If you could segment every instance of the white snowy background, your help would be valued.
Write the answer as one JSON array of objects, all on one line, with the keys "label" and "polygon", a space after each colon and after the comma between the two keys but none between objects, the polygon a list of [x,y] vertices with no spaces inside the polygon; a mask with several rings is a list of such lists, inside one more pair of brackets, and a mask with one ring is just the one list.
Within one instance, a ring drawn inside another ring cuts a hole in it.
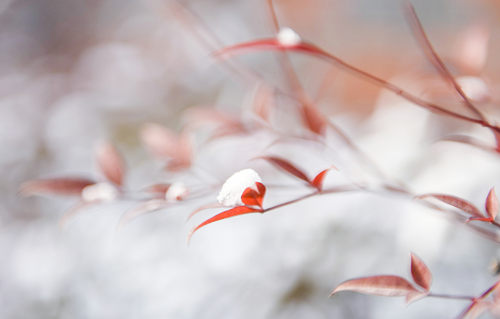
[{"label": "white snowy background", "polygon": [[[459,294],[479,294],[496,280],[487,267],[497,255],[497,245],[403,196],[359,192],[314,198],[264,215],[256,214],[225,220],[203,228],[186,245],[188,230],[218,210],[206,210],[187,223],[185,218],[198,206],[215,200],[218,189],[198,201],[184,203],[141,217],[119,230],[116,225],[123,213],[138,203],[129,200],[89,208],[60,228],[59,219],[75,200],[40,197],[22,198],[17,192],[22,182],[35,178],[74,175],[98,177],[92,150],[99,140],[111,139],[125,155],[128,167],[127,186],[136,190],[155,182],[185,181],[195,186],[223,181],[235,171],[249,166],[257,170],[265,183],[299,185],[295,188],[268,189],[266,206],[308,192],[296,181],[252,157],[273,152],[286,157],[312,175],[333,164],[341,170],[330,173],[325,183],[333,185],[356,179],[356,169],[345,146],[331,133],[328,149],[295,143],[268,147],[274,138],[260,131],[246,137],[226,138],[203,145],[196,154],[195,173],[159,173],[162,164],[152,159],[140,144],[137,135],[142,124],[153,121],[179,130],[182,110],[195,105],[212,105],[238,115],[253,88],[239,81],[210,57],[210,51],[196,40],[167,1],[135,1],[1,0],[0,11],[0,318],[409,318],[454,318],[467,304],[462,301],[425,299],[406,307],[402,298],[388,298],[342,293],[328,299],[329,292],[342,281],[354,277],[381,274],[394,274],[409,277],[409,253],[414,252],[428,264],[434,275],[433,292]],[[490,188],[499,185],[500,169],[499,157],[465,145],[434,142],[449,132],[469,133],[493,142],[487,131],[435,116],[386,92],[377,97],[375,111],[368,117],[339,104],[321,106],[391,177],[402,180],[417,193],[440,192],[463,196],[481,207]],[[379,48],[392,45],[412,46],[413,55],[404,58],[410,70],[399,79],[415,92],[426,90],[412,77],[410,68],[424,61],[403,21],[400,1],[316,1],[300,16],[299,1],[278,1],[286,21],[304,37],[345,57],[368,54],[373,43]],[[264,1],[189,1],[192,8],[224,43],[230,44],[273,34]],[[472,1],[414,1],[419,13],[438,39],[453,35],[453,26],[461,27],[474,20],[499,18],[487,0],[477,7]],[[267,81],[283,85],[277,61],[269,52],[242,57],[239,61],[258,71]],[[324,65],[300,57],[295,61],[307,89],[313,90]]]}]

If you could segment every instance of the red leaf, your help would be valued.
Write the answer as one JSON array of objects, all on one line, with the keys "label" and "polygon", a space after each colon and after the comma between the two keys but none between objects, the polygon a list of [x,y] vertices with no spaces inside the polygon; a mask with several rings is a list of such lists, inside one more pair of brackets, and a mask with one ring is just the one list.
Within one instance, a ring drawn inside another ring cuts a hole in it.
[{"label": "red leaf", "polygon": [[262,208],[263,200],[266,190],[265,186],[262,183],[256,182],[256,185],[258,189],[257,191],[249,187],[244,191],[241,197],[242,202],[246,205],[250,205],[251,206],[255,205],[260,207]]},{"label": "red leaf", "polygon": [[280,44],[278,40],[274,38],[268,38],[266,39],[261,39],[242,43],[226,47],[219,51],[214,54],[216,56],[222,56],[227,57],[237,53],[241,53],[245,52],[263,50],[280,50],[282,51],[294,48],[290,46],[284,46]]},{"label": "red leaf", "polygon": [[332,169],[333,168],[329,168],[327,169],[326,169],[317,174],[312,181],[311,184],[313,186],[319,190],[321,190],[323,186],[323,181],[328,171]]},{"label": "red leaf", "polygon": [[122,157],[115,147],[111,144],[107,142],[104,142],[99,145],[97,149],[96,154],[97,161],[99,168],[105,177],[111,182],[120,187],[123,183],[124,171],[125,167],[124,162]]},{"label": "red leaf", "polygon": [[232,208],[216,215],[208,219],[193,229],[190,233],[188,237],[188,241],[195,232],[199,229],[205,226],[214,222],[218,221],[232,217],[241,215],[251,213],[259,212],[259,209],[254,208],[245,206],[239,206]]},{"label": "red leaf", "polygon": [[485,217],[481,213],[479,209],[469,202],[460,198],[454,196],[442,194],[425,194],[417,197],[423,199],[421,198],[431,197],[435,198],[447,204],[455,207],[465,212],[477,217],[481,218]]},{"label": "red leaf", "polygon": [[399,276],[387,275],[380,276],[376,276],[359,278],[346,281],[342,283],[334,289],[330,295],[331,296],[336,293],[342,291],[351,291],[370,295],[389,296],[406,296],[418,292],[407,280]]},{"label": "red leaf", "polygon": [[309,184],[311,183],[309,179],[305,173],[301,170],[286,160],[278,157],[270,156],[261,156],[263,157],[258,157],[265,160],[269,162],[277,167],[306,182]]},{"label": "red leaf", "polygon": [[432,280],[432,275],[430,271],[423,261],[419,258],[413,254],[411,254],[411,272],[414,282],[424,289],[429,292]]},{"label": "red leaf", "polygon": [[494,188],[492,188],[489,192],[486,200],[485,207],[489,217],[493,220],[494,220],[498,213],[499,205],[497,197]]},{"label": "red leaf", "polygon": [[34,180],[26,182],[22,184],[20,189],[20,193],[27,196],[38,194],[48,194],[61,195],[72,196],[70,195],[80,196],[81,192],[85,187],[90,185],[95,184],[95,181],[89,179],[83,178],[54,178],[52,179],[46,179]]}]

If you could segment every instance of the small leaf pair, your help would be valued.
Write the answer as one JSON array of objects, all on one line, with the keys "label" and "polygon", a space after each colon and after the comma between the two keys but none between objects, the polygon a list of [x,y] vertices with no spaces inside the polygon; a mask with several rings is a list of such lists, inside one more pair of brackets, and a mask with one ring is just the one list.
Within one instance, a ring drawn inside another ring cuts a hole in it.
[{"label": "small leaf pair", "polygon": [[[28,181],[22,184],[20,189],[20,193],[26,196],[43,194],[67,196],[80,196],[85,187],[99,183],[96,180],[83,177],[61,177],[59,178],[51,178],[34,180]],[[103,142],[96,148],[96,157],[97,165],[105,179],[117,187],[122,187],[125,173],[125,165],[122,156],[114,146],[108,142]]]},{"label": "small leaf pair", "polygon": [[485,203],[486,217],[481,212],[476,206],[469,202],[461,198],[455,196],[442,194],[425,194],[417,197],[421,199],[431,197],[439,200],[447,204],[457,208],[472,216],[468,218],[466,222],[475,221],[473,220],[488,222],[494,222],[496,217],[498,213],[499,207],[498,199],[495,192],[494,188],[491,188],[487,196]]},{"label": "small leaf pair", "polygon": [[413,254],[411,254],[411,273],[413,280],[421,289],[417,289],[416,287],[403,277],[391,275],[384,275],[365,277],[348,280],[340,284],[331,292],[330,296],[342,291],[352,291],[371,295],[388,296],[405,296],[408,303],[424,297],[429,293],[432,280],[432,275],[430,271],[423,261]]},{"label": "small leaf pair", "polygon": [[[264,213],[265,211],[263,208],[263,200],[266,192],[266,188],[261,182],[255,182],[257,190],[250,187],[245,189],[241,196],[241,200],[244,206],[237,206],[222,212],[208,219],[194,228],[188,236],[188,242],[194,233],[199,229],[211,223],[232,217],[252,213]],[[190,215],[190,217],[196,213],[200,210],[196,210],[195,212]],[[210,206],[206,206],[203,208],[212,207]]]},{"label": "small leaf pair", "polygon": [[93,179],[78,177],[66,177],[42,179],[28,181],[22,184],[20,188],[20,193],[25,196],[38,195],[78,196],[80,200],[76,205],[71,208],[61,217],[60,224],[64,224],[69,218],[75,215],[87,206],[105,201],[113,200],[120,196],[125,174],[125,164],[121,155],[115,147],[108,142],[103,142],[96,148],[96,156],[97,166],[107,182],[99,182]]},{"label": "small leaf pair", "polygon": [[300,169],[288,161],[282,158],[273,156],[263,156],[258,158],[265,160],[284,171],[307,183],[310,186],[318,190],[318,191],[322,191],[323,187],[323,181],[328,171],[335,167],[328,168],[323,170],[319,173],[312,179],[311,179]]}]

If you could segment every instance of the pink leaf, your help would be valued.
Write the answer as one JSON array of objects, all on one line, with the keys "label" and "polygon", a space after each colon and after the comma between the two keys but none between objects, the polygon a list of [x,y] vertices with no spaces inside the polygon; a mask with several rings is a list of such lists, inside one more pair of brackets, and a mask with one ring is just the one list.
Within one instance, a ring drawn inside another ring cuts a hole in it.
[{"label": "pink leaf", "polygon": [[148,150],[154,155],[160,158],[167,159],[175,156],[175,153],[178,146],[178,136],[173,132],[167,128],[163,126],[157,124],[151,123],[147,123],[142,129],[140,134],[142,141]]},{"label": "pink leaf", "polygon": [[419,258],[413,254],[411,254],[411,272],[414,282],[424,289],[429,292],[432,280],[432,275],[430,271],[423,261]]},{"label": "pink leaf", "polygon": [[370,295],[389,296],[407,296],[416,292],[418,292],[407,280],[399,276],[387,275],[383,275],[381,276],[376,276],[359,278],[346,281],[342,283],[333,290],[330,296],[341,291],[351,291]]},{"label": "pink leaf", "polygon": [[124,162],[122,157],[115,147],[111,144],[107,142],[104,142],[99,145],[97,149],[96,154],[97,161],[99,168],[105,177],[111,182],[120,187],[123,183],[123,180],[125,167]]},{"label": "pink leaf", "polygon": [[49,194],[70,196],[73,195],[79,197],[84,187],[95,184],[95,181],[89,179],[83,178],[54,178],[52,179],[46,179],[34,180],[26,182],[21,185],[20,191],[22,195],[28,196],[38,194]]},{"label": "pink leaf", "polygon": [[265,186],[261,183],[257,182],[256,183],[258,189],[257,191],[249,187],[245,190],[241,196],[241,201],[246,205],[254,206],[252,205],[258,206],[262,208],[263,200],[266,190]]},{"label": "pink leaf", "polygon": [[238,206],[233,208],[232,208],[216,215],[208,219],[193,229],[190,233],[188,237],[188,241],[195,232],[201,228],[205,226],[214,222],[218,221],[232,217],[251,213],[259,212],[259,209],[254,208],[245,206]]},{"label": "pink leaf", "polygon": [[141,137],[142,141],[148,150],[155,156],[165,160],[170,160],[166,167],[169,170],[174,171],[183,169],[189,167],[191,163],[191,156],[192,154],[190,138],[185,134],[178,135],[165,127],[157,124],[150,123],[145,125],[141,131]]},{"label": "pink leaf", "polygon": [[303,119],[308,129],[313,132],[319,135],[323,135],[327,126],[327,119],[320,112],[315,106],[311,105],[304,104],[301,110]]},{"label": "pink leaf", "polygon": [[424,194],[417,197],[422,199],[424,198],[431,197],[439,200],[447,204],[457,208],[469,214],[481,218],[485,217],[481,213],[479,209],[469,202],[463,199],[454,196],[442,194]]},{"label": "pink leaf", "polygon": [[486,200],[485,207],[489,217],[493,220],[494,220],[498,213],[499,205],[497,197],[494,188],[492,188],[489,192]]},{"label": "pink leaf", "polygon": [[274,96],[274,90],[263,85],[259,85],[253,97],[252,106],[253,111],[258,117],[267,122],[269,121],[270,114],[272,109],[275,105]]},{"label": "pink leaf", "polygon": [[309,179],[305,173],[301,170],[286,160],[278,157],[272,156],[261,156],[263,157],[258,157],[265,160],[269,162],[279,168],[300,179],[308,183],[309,184],[311,183]]}]

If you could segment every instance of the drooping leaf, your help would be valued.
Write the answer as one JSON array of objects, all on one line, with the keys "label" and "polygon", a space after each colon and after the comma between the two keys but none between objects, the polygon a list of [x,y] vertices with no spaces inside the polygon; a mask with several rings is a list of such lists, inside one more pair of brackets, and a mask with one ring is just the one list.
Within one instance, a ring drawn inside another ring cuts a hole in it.
[{"label": "drooping leaf", "polygon": [[481,213],[479,209],[471,203],[465,200],[458,197],[444,194],[424,194],[417,197],[421,199],[431,197],[439,200],[447,204],[457,208],[463,211],[479,218],[483,218],[484,217]]},{"label": "drooping leaf", "polygon": [[210,203],[201,206],[195,210],[188,216],[187,220],[191,219],[193,216],[206,209],[214,208],[218,208],[223,207],[220,203]]},{"label": "drooping leaf", "polygon": [[33,180],[23,183],[20,188],[20,194],[27,196],[38,194],[51,194],[55,195],[76,196],[80,196],[81,193],[84,187],[97,183],[95,181],[85,178],[76,178],[69,177],[67,178],[57,178],[47,179]]},{"label": "drooping leaf", "polygon": [[142,203],[138,206],[124,213],[120,219],[118,224],[118,228],[122,227],[132,220],[140,216],[145,214],[154,212],[164,208],[168,206],[168,202],[163,199],[153,199]]},{"label": "drooping leaf", "polygon": [[63,228],[68,222],[69,220],[73,218],[77,215],[85,210],[85,208],[101,203],[102,202],[95,200],[97,201],[80,201],[73,206],[64,213],[59,220],[59,227]]},{"label": "drooping leaf", "polygon": [[214,222],[233,217],[245,214],[254,213],[259,212],[259,209],[245,206],[239,206],[232,208],[216,215],[208,219],[194,228],[190,233],[188,237],[188,241],[195,232],[201,228],[205,226]]},{"label": "drooping leaf", "polygon": [[332,292],[330,296],[341,291],[351,291],[370,295],[389,296],[407,296],[418,291],[405,279],[399,276],[387,275],[383,275],[379,276],[375,276],[359,278],[345,281],[336,287]]},{"label": "drooping leaf", "polygon": [[305,173],[287,160],[278,157],[272,156],[261,156],[263,157],[258,157],[265,160],[269,162],[279,168],[300,179],[308,183],[309,184],[311,183],[309,179]]},{"label": "drooping leaf", "polygon": [[485,207],[489,217],[493,220],[497,216],[499,207],[498,199],[495,192],[494,188],[492,188],[489,192],[486,200]]},{"label": "drooping leaf", "polygon": [[111,144],[107,142],[103,142],[97,147],[96,154],[97,163],[100,170],[107,179],[111,182],[118,186],[122,186],[123,182],[125,166],[124,161],[122,157],[116,148]]},{"label": "drooping leaf", "polygon": [[242,193],[241,198],[242,202],[246,205],[253,206],[258,206],[262,208],[263,200],[266,190],[265,186],[262,183],[256,182],[256,185],[258,189],[257,191],[249,187]]},{"label": "drooping leaf", "polygon": [[301,109],[302,113],[303,120],[309,130],[319,135],[323,135],[327,126],[327,120],[323,114],[321,114],[319,110],[313,105],[304,104]]},{"label": "drooping leaf", "polygon": [[425,291],[429,291],[432,281],[432,275],[430,271],[423,261],[419,258],[413,254],[411,254],[411,273],[412,277],[416,284],[425,289]]}]

